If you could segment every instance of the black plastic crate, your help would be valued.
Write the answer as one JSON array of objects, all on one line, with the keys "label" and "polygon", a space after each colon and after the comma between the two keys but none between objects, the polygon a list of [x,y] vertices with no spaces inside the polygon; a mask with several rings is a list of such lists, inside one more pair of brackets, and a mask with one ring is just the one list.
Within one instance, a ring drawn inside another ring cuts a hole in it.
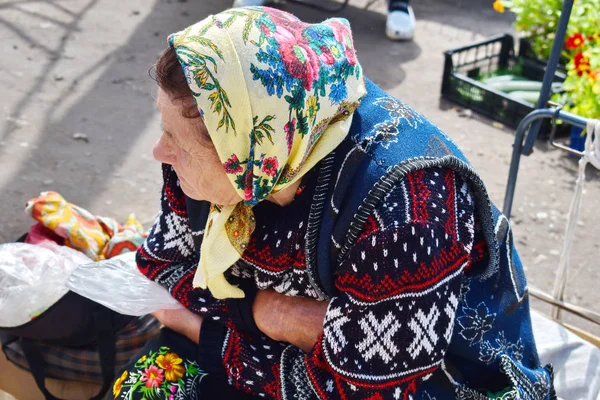
[{"label": "black plastic crate", "polygon": [[[507,94],[488,86],[481,82],[476,80],[478,76],[500,70],[518,70],[522,76],[528,79],[542,81],[545,70],[545,64],[537,59],[515,55],[514,40],[510,34],[501,35],[467,46],[445,52],[445,63],[442,84],[442,97],[502,123],[514,129],[524,117],[535,108],[534,104],[509,97]],[[564,81],[566,75],[557,71],[554,81],[559,82]]]},{"label": "black plastic crate", "polygon": [[[531,39],[527,38],[519,38],[519,49],[518,56],[522,59],[526,59],[532,63],[536,64],[544,70],[547,64],[547,60],[543,60],[536,55],[531,44]],[[557,70],[560,75],[564,75],[566,78],[567,70],[566,65],[569,60],[565,57],[561,55],[559,59],[559,63],[557,66]]]}]

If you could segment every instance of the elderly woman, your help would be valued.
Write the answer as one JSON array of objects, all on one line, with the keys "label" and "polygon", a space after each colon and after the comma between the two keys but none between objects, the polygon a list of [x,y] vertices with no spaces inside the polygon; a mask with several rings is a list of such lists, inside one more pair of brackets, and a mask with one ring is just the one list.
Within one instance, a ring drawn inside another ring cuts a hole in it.
[{"label": "elderly woman", "polygon": [[143,274],[167,288],[187,310],[156,313],[167,329],[124,369],[114,386],[115,399],[255,398],[298,399],[550,399],[554,396],[551,367],[540,367],[531,331],[526,283],[507,220],[491,205],[482,182],[452,141],[425,118],[366,79],[357,60],[348,21],[336,18],[310,25],[281,10],[257,7],[232,9],[210,17],[169,37],[169,46],[156,65],[158,108],[162,115],[163,132],[154,149],[154,157],[163,164],[162,209],[145,245],[138,251],[138,265]]}]

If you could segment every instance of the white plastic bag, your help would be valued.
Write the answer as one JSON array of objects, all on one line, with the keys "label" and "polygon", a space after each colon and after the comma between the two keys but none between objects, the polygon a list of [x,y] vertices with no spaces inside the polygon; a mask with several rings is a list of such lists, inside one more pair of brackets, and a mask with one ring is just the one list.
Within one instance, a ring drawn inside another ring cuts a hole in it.
[{"label": "white plastic bag", "polygon": [[35,245],[24,243],[9,243],[0,245],[0,327],[16,327],[24,324],[45,311],[67,293],[66,280],[74,269],[80,264],[90,263],[92,260],[82,253],[70,248],[51,243]]},{"label": "white plastic bag", "polygon": [[81,265],[72,273],[68,280],[67,285],[69,289],[79,294],[122,314],[136,316],[148,314],[161,309],[175,309],[184,307],[172,297],[168,291],[157,283],[148,279],[138,270],[135,260],[135,252],[131,252],[107,260]]}]

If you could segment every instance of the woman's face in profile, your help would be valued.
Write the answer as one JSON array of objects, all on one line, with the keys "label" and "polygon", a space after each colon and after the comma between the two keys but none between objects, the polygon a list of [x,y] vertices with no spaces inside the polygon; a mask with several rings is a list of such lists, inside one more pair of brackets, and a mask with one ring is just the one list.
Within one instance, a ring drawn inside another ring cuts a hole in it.
[{"label": "woman's face in profile", "polygon": [[185,100],[172,100],[165,91],[158,88],[157,106],[161,114],[163,133],[154,146],[153,153],[155,159],[160,162],[171,165],[175,170],[180,181],[181,188],[186,195],[192,199],[208,201],[214,204],[225,205],[233,205],[243,200],[237,193],[226,174],[215,149],[206,139],[209,135],[201,118],[188,118],[183,115],[184,111]]}]

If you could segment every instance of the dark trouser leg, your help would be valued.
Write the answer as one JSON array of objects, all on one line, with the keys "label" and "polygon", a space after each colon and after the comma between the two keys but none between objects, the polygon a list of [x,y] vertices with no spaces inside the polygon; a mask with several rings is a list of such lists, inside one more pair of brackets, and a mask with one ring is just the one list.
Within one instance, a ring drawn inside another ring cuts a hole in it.
[{"label": "dark trouser leg", "polygon": [[388,0],[388,9],[389,11],[393,11],[398,10],[407,11],[408,7],[410,4],[410,0]]}]

